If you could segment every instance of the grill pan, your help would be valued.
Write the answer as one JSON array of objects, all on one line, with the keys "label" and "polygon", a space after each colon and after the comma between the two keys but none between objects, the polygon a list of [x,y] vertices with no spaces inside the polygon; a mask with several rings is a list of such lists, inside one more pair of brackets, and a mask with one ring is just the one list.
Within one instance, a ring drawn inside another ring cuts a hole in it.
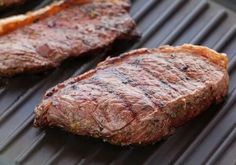
[{"label": "grill pan", "polygon": [[[111,145],[92,138],[72,135],[58,129],[54,129],[40,130],[33,127],[33,109],[39,103],[42,96],[47,89],[68,78],[82,73],[96,66],[96,64],[106,58],[106,54],[96,54],[96,56],[85,58],[79,58],[75,60],[69,60],[59,68],[42,74],[32,75],[23,75],[8,79],[0,78],[0,164],[4,164],[49,165],[65,165],[110,164],[114,165],[127,164],[133,164],[137,165],[142,164],[150,165],[155,164],[178,164],[176,165],[187,164],[195,165],[204,164],[211,164],[236,165],[236,104],[236,52],[235,48],[236,42],[236,13],[233,11],[234,7],[233,0],[199,0],[135,0],[132,5],[131,14],[136,21],[139,29],[143,35],[141,40],[135,44],[127,43],[117,43],[117,45],[109,55],[117,55],[121,52],[140,47],[157,47],[163,44],[179,45],[184,43],[188,43],[205,45],[218,51],[227,53],[229,58],[230,85],[228,98],[221,106],[213,107],[203,114],[181,128],[172,136],[154,145],[150,145],[145,147],[120,147]],[[49,4],[51,0],[36,0],[35,2],[26,4],[22,10],[16,9],[8,13],[2,12],[1,17],[18,13],[23,13],[29,9],[33,10]]]}]

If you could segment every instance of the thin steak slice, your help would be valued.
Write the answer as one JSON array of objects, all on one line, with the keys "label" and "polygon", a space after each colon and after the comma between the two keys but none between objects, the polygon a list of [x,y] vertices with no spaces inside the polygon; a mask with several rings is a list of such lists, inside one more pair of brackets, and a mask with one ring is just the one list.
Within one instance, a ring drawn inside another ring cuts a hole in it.
[{"label": "thin steak slice", "polygon": [[229,78],[227,71],[227,58],[225,54],[220,54],[206,47],[186,44],[178,47],[163,46],[158,49],[139,49],[126,53],[119,57],[108,59],[104,62],[100,63],[97,68],[77,77],[69,79],[65,82],[58,85],[47,92],[41,104],[35,109],[35,127],[60,127],[72,133],[80,135],[86,135],[103,139],[111,143],[121,145],[154,143],[173,133],[175,129],[206,110],[213,104],[217,104],[221,102],[227,94]]},{"label": "thin steak slice", "polygon": [[26,16],[22,15],[13,17],[0,21],[0,34],[8,33],[0,37],[0,76],[12,76],[20,73],[29,72],[38,72],[57,67],[66,59],[70,57],[76,57],[88,54],[94,54],[100,51],[107,50],[116,40],[131,39],[138,36],[135,30],[136,25],[128,13],[129,5],[125,0],[67,0],[56,3],[37,12],[27,14]]}]

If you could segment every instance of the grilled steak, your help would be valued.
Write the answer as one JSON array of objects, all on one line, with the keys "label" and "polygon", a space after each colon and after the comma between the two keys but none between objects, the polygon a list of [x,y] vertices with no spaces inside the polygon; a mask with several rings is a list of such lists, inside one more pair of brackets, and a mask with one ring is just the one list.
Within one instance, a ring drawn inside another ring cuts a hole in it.
[{"label": "grilled steak", "polygon": [[[137,33],[135,33],[135,24],[128,13],[128,3],[124,0],[67,0],[58,6],[54,6],[53,10],[45,10],[46,15],[41,13],[43,10],[35,14],[30,13],[26,18],[23,17],[14,17],[5,21],[8,24],[3,26],[6,28],[9,23],[12,28],[12,24],[16,25],[16,30],[0,37],[0,76],[10,76],[25,72],[37,72],[56,67],[61,64],[61,62],[70,57],[77,57],[86,54],[93,54],[110,47],[116,40],[133,39],[133,37],[137,37]],[[21,26],[32,21],[32,19],[35,23],[19,28],[17,28],[18,24]],[[9,31],[7,29],[1,32],[3,33]],[[41,18],[38,22],[36,18]],[[18,23],[15,18],[19,19]]]},{"label": "grilled steak", "polygon": [[116,58],[107,59],[106,61],[99,64],[97,68],[77,77],[69,79],[65,82],[58,85],[47,92],[41,104],[35,109],[35,127],[60,127],[75,134],[93,136],[91,137],[101,138],[111,143],[121,145],[154,143],[173,133],[175,129],[206,110],[213,104],[220,103],[227,94],[229,77],[226,69],[227,65],[227,58],[224,54],[220,54],[206,47],[185,44],[178,47],[164,46],[157,49],[140,49],[132,51]]}]

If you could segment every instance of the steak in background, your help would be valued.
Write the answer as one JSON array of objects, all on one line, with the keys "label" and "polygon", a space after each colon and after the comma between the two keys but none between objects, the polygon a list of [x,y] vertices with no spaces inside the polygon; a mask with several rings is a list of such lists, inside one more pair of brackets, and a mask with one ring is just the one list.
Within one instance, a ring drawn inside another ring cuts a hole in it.
[{"label": "steak in background", "polygon": [[[129,9],[129,3],[125,0],[67,0],[58,6],[54,6],[52,10],[49,6],[37,13],[37,11],[29,14],[12,17],[5,20],[0,20],[0,27],[3,23],[7,27],[8,23],[12,28],[12,24],[17,25],[15,30],[0,37],[0,76],[11,76],[22,73],[29,72],[38,72],[57,67],[66,59],[72,57],[76,57],[84,55],[92,54],[109,49],[116,40],[130,40],[136,38],[138,36],[135,30],[136,25],[128,13]],[[26,24],[31,23],[32,19],[34,23],[18,28],[17,27]],[[46,12],[42,14],[41,12]]]},{"label": "steak in background", "polygon": [[100,64],[94,69],[82,75],[68,80],[49,90],[45,95],[41,104],[35,110],[35,121],[34,123],[36,127],[60,127],[74,134],[90,136],[103,139],[113,144],[123,145],[138,144],[145,144],[154,143],[172,134],[180,126],[208,109],[213,104],[221,103],[226,95],[228,90],[229,76],[227,72],[227,58],[225,54],[218,53],[206,47],[186,44],[178,47],[164,46],[157,49],[139,49],[126,53],[119,57],[108,59]]}]

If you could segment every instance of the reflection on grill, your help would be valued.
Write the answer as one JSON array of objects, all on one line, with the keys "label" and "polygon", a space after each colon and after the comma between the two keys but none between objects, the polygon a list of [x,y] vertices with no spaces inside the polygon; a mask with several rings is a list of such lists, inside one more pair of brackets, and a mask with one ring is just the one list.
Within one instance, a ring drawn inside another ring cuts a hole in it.
[{"label": "reflection on grill", "polygon": [[[57,129],[47,130],[39,130],[32,127],[33,115],[33,109],[39,102],[45,90],[68,78],[82,73],[95,66],[97,63],[106,57],[103,53],[95,59],[81,59],[69,61],[58,69],[44,74],[36,75],[24,75],[9,79],[7,84],[0,91],[0,156],[6,163],[39,164],[91,164],[95,163],[108,164],[155,164],[160,161],[162,164],[177,163],[175,164],[190,163],[209,163],[213,164],[217,161],[221,161],[224,164],[232,163],[234,157],[230,157],[235,151],[233,140],[236,135],[235,126],[236,121],[234,112],[236,97],[235,83],[236,77],[234,70],[236,65],[236,54],[234,46],[236,42],[236,24],[236,15],[230,12],[225,8],[208,1],[180,0],[173,1],[169,0],[138,0],[133,2],[133,7],[131,13],[138,24],[140,30],[143,34],[141,41],[128,48],[131,49],[142,47],[156,47],[162,44],[171,44],[175,45],[185,43],[203,44],[220,51],[226,52],[229,56],[229,71],[231,75],[231,83],[229,95],[224,104],[220,107],[214,107],[210,110],[195,120],[178,130],[176,134],[164,141],[151,146],[140,148],[132,147],[122,148],[110,145],[93,139],[71,135]],[[31,8],[36,9],[49,3],[49,0],[38,2]],[[119,51],[125,51],[125,48],[119,48]]]}]

